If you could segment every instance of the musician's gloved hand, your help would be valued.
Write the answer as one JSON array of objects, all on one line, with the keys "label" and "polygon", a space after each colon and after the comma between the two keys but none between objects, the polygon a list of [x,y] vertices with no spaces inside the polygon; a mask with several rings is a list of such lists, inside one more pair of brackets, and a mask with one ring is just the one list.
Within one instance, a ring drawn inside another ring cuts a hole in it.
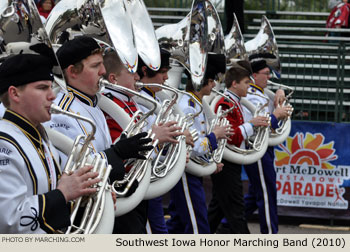
[{"label": "musician's gloved hand", "polygon": [[139,153],[141,151],[148,151],[154,148],[153,147],[152,145],[145,145],[153,141],[152,140],[151,138],[144,138],[148,135],[147,134],[146,132],[142,132],[132,137],[128,138],[124,135],[121,136],[118,142],[113,145],[113,148],[117,155],[123,159],[128,159],[132,158],[141,159],[145,159],[145,156]]}]

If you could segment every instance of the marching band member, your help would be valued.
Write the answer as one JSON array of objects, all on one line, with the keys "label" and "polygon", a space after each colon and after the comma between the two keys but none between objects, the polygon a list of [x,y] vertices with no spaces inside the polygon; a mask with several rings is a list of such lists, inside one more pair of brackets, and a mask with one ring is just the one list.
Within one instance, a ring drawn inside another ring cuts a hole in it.
[{"label": "marching band member", "polygon": [[[169,233],[210,233],[210,230],[207,215],[207,210],[204,189],[202,183],[202,178],[190,174],[185,172],[181,179],[171,191],[171,200],[169,206],[169,211],[171,218],[166,222]],[[186,91],[192,94],[196,98],[196,102],[190,95],[183,95],[179,102],[179,106],[185,114],[195,114],[199,112],[200,108],[197,103],[201,104],[203,96],[210,95],[212,88],[216,86],[214,80],[218,73],[225,73],[225,57],[222,55],[217,55],[209,54],[207,68],[205,75],[203,87],[198,91],[194,91],[190,78],[188,80]],[[190,156],[199,156],[208,161],[208,159],[205,157],[217,148],[217,139],[226,138],[231,134],[228,126],[216,126],[212,132],[208,132],[208,122],[203,112],[195,118],[193,126],[199,133],[199,139],[194,143],[194,147]],[[218,170],[222,169],[220,164]]]},{"label": "marching band member", "polygon": [[[54,102],[62,109],[70,112],[77,113],[90,119],[95,122],[97,128],[94,139],[91,143],[91,147],[95,153],[100,153],[102,157],[106,158],[113,168],[110,177],[111,181],[124,179],[125,170],[122,159],[137,158],[140,156],[139,151],[148,150],[153,147],[140,144],[141,139],[145,135],[137,135],[131,138],[120,141],[113,145],[105,118],[101,109],[97,106],[99,86],[98,81],[105,72],[105,68],[103,64],[102,50],[94,39],[86,36],[80,36],[72,40],[64,43],[57,52],[58,59],[63,70],[67,84],[67,92],[61,89]],[[52,116],[49,126],[73,139],[80,134],[87,135],[91,130],[91,126],[87,123],[79,121],[73,118],[68,118],[60,113]],[[146,143],[151,141],[151,139],[147,139]],[[62,158],[66,158],[63,153]]]},{"label": "marching band member", "polygon": [[[135,86],[136,81],[140,80],[139,74],[129,72],[122,63],[118,55],[115,51],[111,50],[106,52],[104,58],[104,62],[106,69],[105,78],[110,82],[130,89],[136,91]],[[147,201],[142,201],[135,209],[122,216],[116,218],[115,233],[146,233],[147,213],[148,204]],[[158,139],[160,145],[167,142],[173,143],[177,143],[176,137],[182,134],[181,132],[177,132],[181,127],[174,126],[177,122],[172,121],[166,123],[163,125],[152,125],[152,132],[155,133],[155,139]],[[132,117],[135,112],[140,109],[137,103],[133,101],[132,96],[126,93],[106,88],[104,95],[105,95],[121,107]],[[121,134],[123,130],[118,123],[106,114],[107,123],[113,140],[118,138]]]},{"label": "marching band member", "polygon": [[[276,174],[273,163],[274,157],[273,147],[268,147],[267,151],[259,161],[253,164],[244,166],[244,167],[249,179],[249,192],[245,196],[246,218],[247,218],[257,209],[259,209],[260,229],[261,233],[278,233],[277,199],[276,178]],[[247,94],[247,99],[256,106],[267,103],[265,98],[254,94],[259,94],[268,98],[264,93],[264,90],[267,86],[267,82],[270,78],[270,70],[265,60],[260,60],[251,63],[251,67],[253,72],[253,77],[256,84],[251,84],[248,90],[251,94]],[[278,104],[282,104],[284,96],[284,91],[280,89],[276,91],[275,101],[270,100],[269,105],[266,109],[270,114],[271,124],[271,128],[274,129],[278,128],[278,121],[283,119],[289,116],[290,111],[290,107],[279,107]],[[245,113],[249,121],[252,116],[251,113],[246,108]]]},{"label": "marching band member", "polygon": [[[211,174],[212,184],[212,198],[209,205],[208,212],[208,216],[211,233],[238,233],[245,234],[249,233],[247,222],[245,218],[245,214],[242,183],[241,178],[242,165],[233,163],[223,159],[222,161],[224,165],[221,173]],[[244,116],[243,109],[240,102],[241,97],[246,97],[249,86],[251,81],[250,76],[251,72],[250,63],[246,61],[240,61],[237,65],[232,67],[226,72],[225,77],[226,95],[230,97],[234,104],[223,97],[218,102],[215,107],[215,113],[220,105],[224,111],[234,106],[236,106],[226,117],[230,123],[231,128],[234,133],[228,140],[228,144],[234,145],[240,148],[245,148],[245,142],[254,132],[253,127],[260,126],[268,126],[268,118],[260,116],[253,118],[248,122]],[[225,218],[221,226],[219,224],[224,216]]]},{"label": "marching band member", "polygon": [[[164,215],[162,200],[162,196],[149,200],[148,199],[148,204],[147,219],[146,230],[148,234],[167,234],[168,232],[165,222]],[[168,78],[168,72],[170,68],[169,61],[170,53],[160,48],[161,56],[161,63],[160,67],[158,71],[154,71],[147,67],[139,57],[138,74],[140,77],[140,81],[146,84],[149,83],[163,84]],[[141,94],[152,97],[152,98],[161,103],[160,99],[156,97],[156,92],[160,91],[161,89],[157,87],[143,87],[140,92]],[[154,124],[155,116],[152,117],[152,122],[149,121],[150,125]],[[147,112],[148,109],[140,106],[143,111]]]},{"label": "marching band member", "polygon": [[[140,77],[140,81],[145,84],[149,83],[152,84],[163,84],[168,78],[168,72],[171,68],[169,64],[170,53],[163,49],[160,49],[161,57],[161,65],[158,71],[154,71],[147,67],[141,59],[140,59],[138,67],[138,73]],[[167,228],[165,223],[163,207],[162,200],[162,196],[152,199],[148,201],[148,219],[146,228],[148,233],[168,233]],[[156,93],[162,90],[158,87],[147,86],[141,89],[140,93],[146,96],[150,96],[161,104],[161,100],[157,97]],[[183,133],[186,135],[186,143],[192,145],[193,145],[193,140],[188,130]],[[150,125],[153,125],[155,117],[151,117],[148,121]],[[144,112],[148,112],[148,109],[143,106],[140,106]]]},{"label": "marching band member", "polygon": [[69,201],[96,192],[96,188],[89,187],[99,181],[97,172],[91,172],[92,166],[86,166],[69,175],[61,173],[61,169],[58,163],[58,153],[49,140],[41,123],[50,120],[50,107],[55,97],[51,87],[53,78],[52,69],[52,64],[49,59],[44,56],[31,54],[19,54],[8,59],[0,65],[0,87],[1,101],[7,109],[0,123],[0,213],[0,233],[55,233],[70,225],[70,206]]}]

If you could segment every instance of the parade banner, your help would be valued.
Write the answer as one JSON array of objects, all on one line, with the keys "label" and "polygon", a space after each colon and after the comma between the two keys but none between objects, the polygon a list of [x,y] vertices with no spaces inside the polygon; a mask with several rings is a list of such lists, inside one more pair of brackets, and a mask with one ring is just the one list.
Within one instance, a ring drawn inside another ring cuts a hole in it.
[{"label": "parade banner", "polygon": [[292,129],[290,135],[284,143],[275,147],[275,158],[274,163],[277,175],[277,188],[278,194],[277,198],[279,206],[313,208],[338,209],[345,210],[349,208],[349,197],[345,197],[345,195],[350,177],[350,160],[349,141],[350,137],[349,124],[340,123],[292,122]]}]

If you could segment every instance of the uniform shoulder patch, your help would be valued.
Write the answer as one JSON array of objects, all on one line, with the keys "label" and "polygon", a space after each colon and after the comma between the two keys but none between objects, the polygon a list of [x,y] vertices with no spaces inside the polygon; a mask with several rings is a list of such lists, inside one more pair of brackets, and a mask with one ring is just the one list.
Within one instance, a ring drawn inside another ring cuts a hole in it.
[{"label": "uniform shoulder patch", "polygon": [[191,97],[188,102],[190,104],[187,104],[191,107],[195,108],[195,102]]}]

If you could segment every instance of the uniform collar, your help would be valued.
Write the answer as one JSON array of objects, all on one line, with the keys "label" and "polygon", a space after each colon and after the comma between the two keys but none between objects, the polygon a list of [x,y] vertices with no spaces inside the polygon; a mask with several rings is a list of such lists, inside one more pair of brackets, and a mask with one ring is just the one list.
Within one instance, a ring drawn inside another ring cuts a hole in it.
[{"label": "uniform collar", "polygon": [[242,97],[240,97],[230,90],[227,89],[226,91],[229,96],[234,100],[237,102],[240,102],[241,98]]},{"label": "uniform collar", "polygon": [[142,90],[150,96],[154,98],[155,100],[156,95],[155,97],[155,92],[148,87],[142,87],[141,90]]},{"label": "uniform collar", "polygon": [[201,104],[202,104],[202,101],[197,95],[190,91],[188,91],[189,94],[193,94],[191,95],[196,98],[197,101]]},{"label": "uniform collar", "polygon": [[82,102],[92,107],[96,107],[97,105],[97,96],[91,97],[88,95],[70,86],[67,86],[68,93],[69,92],[70,92]]},{"label": "uniform collar", "polygon": [[5,120],[9,121],[14,124],[21,129],[21,131],[31,139],[33,143],[36,147],[41,149],[42,145],[42,137],[37,128],[26,119],[22,116],[15,112],[7,109],[3,117]]},{"label": "uniform collar", "polygon": [[254,88],[258,90],[263,94],[264,94],[264,90],[260,87],[255,84],[251,83],[250,86],[250,87]]}]

